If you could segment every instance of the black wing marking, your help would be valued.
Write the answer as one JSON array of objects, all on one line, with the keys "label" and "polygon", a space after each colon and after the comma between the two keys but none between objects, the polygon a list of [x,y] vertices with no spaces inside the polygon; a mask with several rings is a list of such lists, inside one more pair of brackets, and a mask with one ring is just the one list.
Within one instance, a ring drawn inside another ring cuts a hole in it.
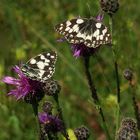
[{"label": "black wing marking", "polygon": [[111,42],[111,36],[109,32],[108,31],[107,27],[100,22],[93,18],[88,19],[86,18],[74,18],[76,19],[69,20],[55,26],[56,31],[60,33],[62,35],[67,39],[69,43],[75,44],[84,43],[87,47],[91,47],[95,48],[101,45],[102,44],[110,44]]},{"label": "black wing marking", "polygon": [[40,54],[35,57],[31,58],[27,63],[22,66],[22,69],[21,69],[24,74],[25,75],[30,78],[30,79],[39,81],[44,82],[50,78],[51,78],[53,74],[55,71],[55,63],[57,58],[57,54],[54,52],[48,52]]}]

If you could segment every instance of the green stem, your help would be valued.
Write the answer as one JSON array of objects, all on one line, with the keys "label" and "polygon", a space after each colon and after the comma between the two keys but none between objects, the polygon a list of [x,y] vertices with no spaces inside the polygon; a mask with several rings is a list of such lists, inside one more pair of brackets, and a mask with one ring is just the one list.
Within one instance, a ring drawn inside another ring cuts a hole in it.
[{"label": "green stem", "polygon": [[91,76],[89,69],[89,58],[91,57],[88,56],[86,57],[84,57],[84,62],[85,72],[87,79],[90,90],[92,95],[91,95],[94,102],[97,107],[98,110],[102,120],[103,127],[104,129],[108,140],[111,140],[111,138],[108,130],[107,127],[103,111],[101,107],[101,106],[96,90],[96,88],[92,79]]},{"label": "green stem", "polygon": [[[112,51],[114,64],[115,72],[116,80],[117,94],[117,101],[118,105],[117,103],[116,114],[116,133],[119,127],[120,121],[120,100],[121,102],[120,98],[121,100],[120,95],[120,81],[119,77],[118,66],[116,54],[115,49],[113,45],[113,43],[111,47]],[[111,19],[109,21],[111,33],[112,39],[113,41],[113,19],[111,15],[109,19]]]},{"label": "green stem", "polygon": [[140,123],[139,110],[136,99],[135,86],[136,85],[131,84],[132,82],[131,80],[130,83],[129,83],[131,88],[131,92],[133,105],[135,116],[137,123],[137,127],[139,131],[140,129]]},{"label": "green stem", "polygon": [[64,128],[62,134],[63,132],[63,136],[67,139],[65,140],[70,140],[69,137],[69,136],[67,132],[66,125],[63,117],[62,110],[59,103],[58,95],[55,95],[54,98],[56,102],[57,106],[57,110],[59,114],[60,119],[63,121],[63,126]]},{"label": "green stem", "polygon": [[38,102],[36,98],[36,97],[33,96],[32,99],[32,107],[34,112],[35,118],[36,116],[38,126],[39,140],[44,140],[44,136],[42,135],[41,126],[40,121],[39,123],[38,112]]}]

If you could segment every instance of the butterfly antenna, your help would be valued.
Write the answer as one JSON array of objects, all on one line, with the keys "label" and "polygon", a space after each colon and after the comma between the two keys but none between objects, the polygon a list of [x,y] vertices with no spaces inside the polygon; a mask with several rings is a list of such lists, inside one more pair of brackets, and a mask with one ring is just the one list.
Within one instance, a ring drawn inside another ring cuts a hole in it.
[{"label": "butterfly antenna", "polygon": [[89,3],[87,2],[86,4],[88,8],[89,15],[91,16],[91,9]]}]

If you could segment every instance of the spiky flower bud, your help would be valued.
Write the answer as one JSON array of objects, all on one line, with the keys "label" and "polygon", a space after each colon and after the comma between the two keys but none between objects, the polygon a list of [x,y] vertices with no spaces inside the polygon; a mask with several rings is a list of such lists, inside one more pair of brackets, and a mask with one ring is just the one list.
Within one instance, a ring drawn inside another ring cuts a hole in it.
[{"label": "spiky flower bud", "polygon": [[119,3],[118,0],[100,0],[100,3],[102,10],[111,16],[118,11],[119,7]]},{"label": "spiky flower bud", "polygon": [[133,73],[131,69],[129,68],[128,68],[124,70],[124,75],[125,79],[128,79],[126,80],[131,81],[133,77]]},{"label": "spiky flower bud", "polygon": [[60,92],[61,88],[57,81],[55,80],[51,80],[47,81],[45,86],[44,87],[44,92],[47,94],[45,95],[54,96],[56,95]]},{"label": "spiky flower bud", "polygon": [[126,118],[122,120],[121,126],[117,133],[116,138],[116,140],[138,140],[138,135],[136,122],[132,119],[130,118]]},{"label": "spiky flower bud", "polygon": [[82,126],[80,127],[75,129],[74,131],[75,135],[77,138],[77,140],[87,140],[89,137],[89,132],[88,128],[84,127],[86,126]]},{"label": "spiky flower bud", "polygon": [[47,101],[43,104],[42,109],[43,111],[49,114],[53,113],[52,112],[52,107],[53,109],[52,104],[52,103]]}]

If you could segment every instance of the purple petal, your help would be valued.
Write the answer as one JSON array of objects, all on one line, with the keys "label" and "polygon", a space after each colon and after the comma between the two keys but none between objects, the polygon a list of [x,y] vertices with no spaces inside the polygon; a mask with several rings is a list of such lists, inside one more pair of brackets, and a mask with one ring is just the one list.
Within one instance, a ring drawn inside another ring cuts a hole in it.
[{"label": "purple petal", "polygon": [[48,115],[45,113],[40,113],[38,117],[39,117],[39,118],[40,123],[44,123],[43,124],[47,122],[48,118]]},{"label": "purple petal", "polygon": [[61,38],[56,40],[58,41],[56,42],[63,42],[67,40],[65,38]]},{"label": "purple petal", "polygon": [[80,52],[82,51],[78,50],[75,50],[73,55],[76,57],[79,57],[80,56]]},{"label": "purple petal", "polygon": [[5,77],[1,80],[5,83],[13,85],[19,85],[20,83],[19,84],[20,81],[18,79],[8,76]]},{"label": "purple petal", "polygon": [[101,22],[103,20],[104,16],[103,14],[99,14],[96,18],[97,21]]},{"label": "purple petal", "polygon": [[18,66],[14,66],[16,67],[13,67],[13,69],[19,76],[20,77],[24,76],[24,75],[21,70]]},{"label": "purple petal", "polygon": [[18,93],[17,89],[13,89],[15,90],[12,90],[6,95],[11,96],[11,95],[17,97]]}]

